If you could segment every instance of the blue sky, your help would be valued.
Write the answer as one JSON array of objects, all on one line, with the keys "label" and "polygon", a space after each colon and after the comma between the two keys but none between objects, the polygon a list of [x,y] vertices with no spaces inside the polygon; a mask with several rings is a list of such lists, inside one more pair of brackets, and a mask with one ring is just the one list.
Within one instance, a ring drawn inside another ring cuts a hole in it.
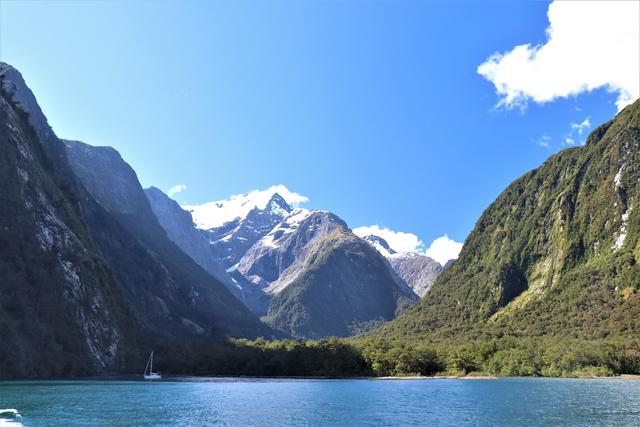
[{"label": "blue sky", "polygon": [[[635,58],[627,43],[613,52],[610,67],[593,67],[600,29],[590,29],[595,41],[574,49],[563,34],[580,34],[559,8],[556,15],[558,46],[533,66],[530,58],[493,57],[480,76],[477,68],[496,53],[505,53],[528,42],[532,51],[548,42],[548,2],[295,1],[291,2],[109,1],[0,1],[0,58],[21,70],[58,136],[116,148],[137,172],[144,186],[154,185],[166,191],[176,184],[187,188],[173,197],[182,203],[197,204],[281,183],[310,199],[306,206],[334,211],[354,227],[373,224],[415,234],[427,245],[442,234],[462,242],[482,212],[512,180],[543,162],[550,154],[564,148],[568,137],[581,144],[590,129],[614,116],[623,90],[637,98],[633,81],[613,71]],[[583,69],[601,70],[598,75],[583,75]],[[542,79],[530,70],[548,69]]]}]

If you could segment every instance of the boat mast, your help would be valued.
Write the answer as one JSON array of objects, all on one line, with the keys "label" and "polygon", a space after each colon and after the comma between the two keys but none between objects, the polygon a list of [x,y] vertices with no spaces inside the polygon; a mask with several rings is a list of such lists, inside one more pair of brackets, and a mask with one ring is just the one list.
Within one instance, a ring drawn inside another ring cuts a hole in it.
[{"label": "boat mast", "polygon": [[150,361],[150,376],[153,372],[153,351],[151,352]]},{"label": "boat mast", "polygon": [[150,364],[151,359],[152,358],[148,359],[144,372],[144,375],[147,375],[147,369],[149,368],[149,364]]}]

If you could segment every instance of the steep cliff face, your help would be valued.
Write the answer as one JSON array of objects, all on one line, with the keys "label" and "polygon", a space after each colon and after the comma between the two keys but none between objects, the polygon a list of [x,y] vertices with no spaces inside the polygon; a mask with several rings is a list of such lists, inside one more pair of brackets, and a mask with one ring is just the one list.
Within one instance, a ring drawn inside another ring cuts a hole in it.
[{"label": "steep cliff face", "polygon": [[260,316],[265,313],[269,298],[260,290],[247,281],[242,275],[235,273],[235,269],[225,270],[222,265],[222,260],[218,258],[216,248],[209,240],[209,232],[195,227],[191,214],[183,209],[173,200],[157,188],[152,187],[144,190],[155,215],[169,238],[197,263],[215,278],[222,282],[233,295],[243,303],[255,314]]},{"label": "steep cliff face", "polygon": [[637,291],[640,287],[640,213],[638,208],[640,183],[640,100],[620,112],[614,120],[599,127],[589,137],[585,146],[568,149],[553,156],[541,166],[513,182],[482,215],[465,244],[458,260],[438,278],[425,299],[407,314],[380,332],[436,336],[467,330],[473,325],[532,334],[580,334],[590,337],[605,334],[628,334],[639,329],[640,302]]},{"label": "steep cliff face", "polygon": [[0,378],[82,375],[105,371],[124,364],[127,353],[134,345],[137,326],[125,327],[133,318],[109,272],[101,261],[85,224],[85,213],[78,200],[90,197],[76,181],[67,163],[62,145],[48,125],[33,96],[16,70],[5,64],[0,64],[0,214],[0,327],[4,341],[0,349]]},{"label": "steep cliff face", "polygon": [[160,334],[178,338],[191,337],[221,338],[227,336],[246,337],[271,336],[272,332],[265,326],[236,299],[221,282],[210,275],[171,241],[155,216],[133,169],[122,159],[117,151],[109,147],[95,147],[76,141],[64,141],[71,167],[85,187],[115,220],[115,224],[107,218],[89,217],[88,222],[95,241],[132,307],[144,321],[146,326]]},{"label": "steep cliff face", "polygon": [[275,293],[271,302],[266,320],[275,327],[289,333],[295,337],[318,338],[329,336],[342,337],[365,331],[393,318],[419,298],[393,272],[384,257],[364,241],[343,228],[337,228],[329,234],[314,241],[306,259],[295,261],[302,264],[286,286]]},{"label": "steep cliff face", "polygon": [[418,296],[423,297],[429,290],[435,281],[439,274],[443,271],[443,267],[437,262],[429,257],[415,253],[395,253],[386,258],[394,270],[412,289]]},{"label": "steep cliff face", "polygon": [[150,187],[144,191],[154,214],[170,239],[188,255],[215,278],[224,283],[233,293],[237,290],[221,263],[214,255],[211,245],[208,240],[206,232],[195,227],[190,213],[182,209],[179,204],[170,198],[160,190],[154,187]]}]

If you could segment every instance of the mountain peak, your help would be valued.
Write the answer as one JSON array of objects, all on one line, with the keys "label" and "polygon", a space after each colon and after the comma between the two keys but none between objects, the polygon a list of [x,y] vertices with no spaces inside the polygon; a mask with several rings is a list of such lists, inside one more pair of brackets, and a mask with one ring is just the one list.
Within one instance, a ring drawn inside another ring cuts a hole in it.
[{"label": "mountain peak", "polygon": [[380,252],[383,256],[388,257],[396,253],[395,249],[392,249],[386,240],[379,236],[370,234],[363,237],[363,241],[364,240]]},{"label": "mountain peak", "polygon": [[19,104],[22,109],[29,115],[29,122],[41,136],[49,137],[53,133],[49,127],[48,122],[36,100],[35,96],[26,83],[21,73],[14,67],[4,62],[0,62],[0,83],[3,89],[11,98],[13,102]]},{"label": "mountain peak", "polygon": [[198,205],[191,205],[183,206],[184,209],[191,212],[195,222],[199,228],[208,230],[220,227],[232,221],[245,219],[249,213],[255,210],[261,211],[271,209],[279,212],[282,218],[291,212],[293,209],[289,203],[294,204],[301,203],[309,199],[305,197],[290,191],[283,185],[277,185],[264,190],[255,190],[248,193],[233,195],[228,199],[209,202]]},{"label": "mountain peak", "polygon": [[276,192],[271,197],[265,208],[271,212],[277,214],[281,214],[285,216],[292,212],[293,209],[280,194]]}]

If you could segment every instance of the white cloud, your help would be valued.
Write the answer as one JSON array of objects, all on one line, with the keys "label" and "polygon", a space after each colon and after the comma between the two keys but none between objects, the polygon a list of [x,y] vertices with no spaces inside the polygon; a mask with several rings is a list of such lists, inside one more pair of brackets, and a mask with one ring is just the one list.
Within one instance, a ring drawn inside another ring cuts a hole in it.
[{"label": "white cloud", "polygon": [[551,147],[551,138],[547,134],[543,134],[541,137],[536,140],[536,143],[541,146],[547,149],[550,149]]},{"label": "white cloud", "polygon": [[187,189],[187,186],[183,184],[177,184],[179,185],[175,185],[172,187],[167,191],[167,195],[170,197],[172,197],[176,194],[181,192]]},{"label": "white cloud", "polygon": [[575,140],[571,137],[566,137],[565,140],[565,145],[571,146],[575,145]]},{"label": "white cloud", "polygon": [[[301,204],[309,202],[309,198],[300,194],[291,191],[284,185],[280,184],[272,186],[266,190],[260,191],[256,190],[250,193],[249,192],[249,196],[256,196],[259,194],[267,194],[271,195],[277,193],[284,198],[287,202],[289,204],[296,207]],[[265,204],[266,207],[266,201]]]},{"label": "white cloud", "polygon": [[370,226],[364,226],[353,229],[354,234],[363,237],[367,235],[375,235],[383,238],[389,245],[393,249],[397,252],[413,252],[423,254],[430,257],[442,265],[452,259],[456,259],[463,245],[462,243],[450,239],[446,234],[434,240],[426,251],[423,241],[416,235],[412,233],[402,232],[397,232],[378,225],[372,225]]},{"label": "white cloud", "polygon": [[362,237],[369,235],[375,235],[383,238],[389,245],[393,249],[397,252],[414,252],[421,253],[424,249],[424,244],[415,234],[411,233],[393,231],[385,227],[381,227],[377,225],[370,226],[364,226],[355,228],[352,230],[355,235]]},{"label": "white cloud", "polygon": [[544,103],[560,98],[572,96],[599,88],[604,88],[618,95],[616,103],[619,111],[640,96],[640,6],[639,1],[554,1],[549,5],[548,12],[549,26],[546,30],[547,40],[545,44],[533,46],[529,44],[519,45],[505,53],[495,53],[476,69],[478,73],[493,83],[501,99],[498,105],[508,107],[523,107],[530,101]]},{"label": "white cloud", "polygon": [[186,205],[182,208],[191,212],[194,221],[198,228],[209,229],[220,226],[229,221],[239,218],[243,218],[254,208],[264,209],[273,195],[277,193],[289,204],[296,207],[303,203],[309,202],[309,198],[300,194],[291,191],[285,186],[280,184],[272,186],[265,190],[253,190],[246,194],[232,195],[229,199],[213,201],[198,205]]},{"label": "white cloud", "polygon": [[446,235],[437,238],[431,243],[430,247],[426,250],[425,254],[433,259],[442,265],[444,265],[448,260],[457,259],[463,245],[464,244],[451,239]]},{"label": "white cloud", "polygon": [[572,130],[577,130],[579,135],[583,135],[582,134],[585,129],[589,129],[591,127],[590,118],[588,117],[580,123],[570,123],[572,124],[570,126]]}]

